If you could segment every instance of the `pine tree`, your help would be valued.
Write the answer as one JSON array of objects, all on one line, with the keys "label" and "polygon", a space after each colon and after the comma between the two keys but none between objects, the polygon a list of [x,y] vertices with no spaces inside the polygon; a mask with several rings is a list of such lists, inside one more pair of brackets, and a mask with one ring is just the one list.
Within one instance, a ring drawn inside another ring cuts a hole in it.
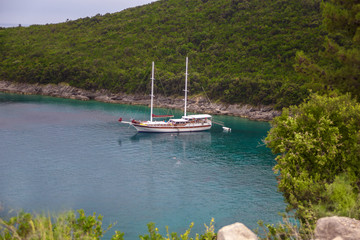
[{"label": "pine tree", "polygon": [[360,0],[349,0],[345,1],[339,0],[331,0],[322,3],[323,24],[328,32],[324,45],[324,50],[320,52],[318,61],[317,62],[309,58],[302,52],[297,52],[295,69],[299,72],[306,74],[312,78],[312,88],[317,91],[324,91],[337,89],[344,93],[349,92],[360,101]]}]

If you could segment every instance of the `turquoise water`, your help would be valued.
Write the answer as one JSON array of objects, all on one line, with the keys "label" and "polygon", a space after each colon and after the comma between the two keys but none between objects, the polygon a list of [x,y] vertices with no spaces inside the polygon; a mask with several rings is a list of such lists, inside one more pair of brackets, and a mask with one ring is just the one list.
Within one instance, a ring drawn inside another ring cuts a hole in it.
[{"label": "turquoise water", "polygon": [[[184,233],[192,221],[195,223],[192,233],[202,233],[213,216],[216,230],[228,224],[241,221],[251,229],[257,228],[257,221],[261,219],[269,223],[276,223],[281,220],[277,213],[285,210],[282,196],[277,191],[276,181],[271,168],[275,165],[274,156],[261,142],[270,127],[268,123],[251,121],[234,117],[214,116],[215,121],[221,121],[232,129],[232,133],[224,133],[219,125],[207,132],[174,134],[137,134],[134,128],[116,122],[120,115],[124,119],[147,119],[149,108],[142,106],[133,106],[101,103],[92,101],[88,102],[39,96],[26,96],[0,93],[0,210],[0,215],[5,216],[10,209],[43,212],[55,212],[73,209],[84,209],[87,214],[95,212],[104,216],[104,226],[117,221],[116,226],[104,237],[108,240],[116,229],[125,232],[125,239],[139,239],[138,236],[147,233],[147,222],[155,222],[161,233],[165,234],[165,226],[169,226],[170,232]],[[157,109],[156,114],[166,114],[169,110]],[[171,111],[177,117],[181,116],[181,111]]]}]

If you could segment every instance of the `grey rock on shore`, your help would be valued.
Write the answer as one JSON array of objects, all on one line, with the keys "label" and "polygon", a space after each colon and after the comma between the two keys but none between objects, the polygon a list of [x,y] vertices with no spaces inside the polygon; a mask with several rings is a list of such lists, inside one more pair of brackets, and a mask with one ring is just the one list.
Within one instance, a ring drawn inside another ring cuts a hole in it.
[{"label": "grey rock on shore", "polygon": [[[317,221],[315,231],[315,240],[360,240],[360,221],[358,220],[345,217],[331,216],[333,217],[327,217],[321,218]],[[218,231],[217,236],[217,240],[255,240],[259,238],[242,223],[235,223],[230,225],[225,226]],[[314,239],[312,236],[310,239]]]},{"label": "grey rock on shore", "polygon": [[335,216],[331,217],[320,218],[317,222],[315,232],[315,239],[318,240],[360,240],[360,221],[353,219],[345,217],[340,217]]},{"label": "grey rock on shore", "polygon": [[[114,94],[106,90],[89,91],[73,87],[65,83],[55,84],[48,84],[44,85],[38,84],[32,84],[4,81],[0,81],[0,91],[3,92],[32,95],[42,95],[80,100],[86,101],[89,100],[94,100],[103,102],[114,103],[140,105],[149,105],[150,100],[148,96],[132,95],[122,93]],[[270,121],[275,117],[281,115],[280,111],[275,110],[270,106],[253,106],[245,104],[210,103],[206,98],[201,96],[199,97],[190,97],[188,100],[188,111],[199,113],[206,113],[216,115],[228,115],[237,116],[260,121]],[[184,103],[183,98],[175,98],[171,97],[157,96],[154,102],[155,106],[165,108],[182,109]]]}]

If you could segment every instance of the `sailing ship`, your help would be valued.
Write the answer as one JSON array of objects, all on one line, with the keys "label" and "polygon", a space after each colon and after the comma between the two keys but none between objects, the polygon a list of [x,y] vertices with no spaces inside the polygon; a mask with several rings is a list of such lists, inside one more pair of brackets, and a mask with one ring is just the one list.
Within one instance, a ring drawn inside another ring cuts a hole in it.
[{"label": "sailing ship", "polygon": [[[132,126],[139,132],[160,133],[169,133],[188,132],[192,132],[205,131],[211,129],[212,125],[212,116],[208,114],[187,115],[187,97],[188,89],[187,91],[188,69],[188,59],[186,56],[185,86],[184,111],[184,115],[179,119],[171,118],[174,115],[154,115],[153,112],[154,85],[154,62],[152,62],[151,90],[150,120],[144,121],[133,120],[129,122],[128,121],[124,121],[120,117],[119,122],[130,124]],[[169,118],[169,121],[162,121],[154,120],[154,118]]]}]

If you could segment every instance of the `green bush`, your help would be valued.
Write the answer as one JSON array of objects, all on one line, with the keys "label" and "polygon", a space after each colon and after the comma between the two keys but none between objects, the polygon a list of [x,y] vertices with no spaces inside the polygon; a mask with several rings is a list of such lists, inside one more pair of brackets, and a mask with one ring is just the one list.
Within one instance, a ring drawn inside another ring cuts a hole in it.
[{"label": "green bush", "polygon": [[[52,217],[43,215],[38,215],[22,212],[6,221],[0,218],[0,240],[22,240],[26,239],[31,240],[45,239],[50,240],[70,240],[74,239],[91,240],[100,240],[104,235],[113,225],[109,225],[106,229],[103,229],[102,222],[102,216],[95,214],[86,216],[84,210],[80,209],[77,216],[73,211],[66,212]],[[138,236],[142,240],[194,240],[188,236],[194,224],[192,223],[187,231],[179,237],[177,233],[174,232],[170,234],[166,226],[167,235],[164,237],[160,234],[154,223],[148,223],[148,234]],[[214,219],[212,219],[209,226],[204,224],[206,229],[204,234],[196,234],[195,240],[216,240],[216,234],[214,231]],[[115,233],[110,240],[124,240],[124,233],[116,230]]]},{"label": "green bush", "polygon": [[[16,216],[7,221],[0,219],[0,240],[18,240],[27,239],[31,240],[44,239],[52,240],[63,239],[78,239],[99,240],[112,226],[111,224],[107,229],[103,229],[102,224],[102,216],[100,215],[96,216],[96,214],[86,216],[84,211],[81,208],[78,212],[78,218],[72,210],[54,217],[42,215],[33,215],[29,213],[21,212]],[[113,235],[112,240],[123,240],[123,233],[116,231],[115,235]]]},{"label": "green bush", "polygon": [[[190,228],[185,231],[185,233],[180,235],[180,238],[176,232],[169,233],[169,230],[167,226],[166,229],[166,233],[167,231],[166,237],[162,236],[159,232],[158,228],[156,228],[154,223],[149,223],[148,226],[148,230],[149,234],[139,236],[140,240],[194,240],[194,238],[190,238],[189,235],[194,223],[191,223],[189,227]],[[205,223],[204,225],[206,229],[204,234],[198,235],[200,234],[196,234],[195,239],[196,240],[216,240],[216,234],[214,231],[214,220],[213,217],[208,227]]]},{"label": "green bush", "polygon": [[[354,185],[346,174],[341,174],[343,175],[336,176],[335,180],[330,184],[326,184],[326,190],[323,194],[323,198],[327,200],[325,201],[317,206],[316,207],[318,210],[320,216],[334,215],[338,215],[350,217],[360,219],[360,197],[359,192],[357,187],[354,187]],[[328,212],[323,212],[324,209],[328,210]]]},{"label": "green bush", "polygon": [[302,223],[295,220],[295,218],[289,216],[284,214],[283,216],[282,223],[275,224],[266,224],[262,221],[258,221],[259,226],[254,232],[258,235],[259,239],[268,240],[302,240],[315,239],[314,234],[312,227],[307,223]]},{"label": "green bush", "polygon": [[352,203],[358,199],[360,180],[360,105],[348,95],[339,96],[335,94],[322,96],[313,93],[307,101],[299,105],[284,109],[282,115],[272,120],[272,127],[264,142],[272,149],[273,153],[278,154],[276,158],[277,163],[274,169],[279,181],[278,188],[283,194],[288,204],[288,210],[295,209],[298,217],[302,220],[314,221],[317,217],[321,216],[320,212],[332,212],[347,216],[351,213],[351,217],[360,217],[359,209]]}]

